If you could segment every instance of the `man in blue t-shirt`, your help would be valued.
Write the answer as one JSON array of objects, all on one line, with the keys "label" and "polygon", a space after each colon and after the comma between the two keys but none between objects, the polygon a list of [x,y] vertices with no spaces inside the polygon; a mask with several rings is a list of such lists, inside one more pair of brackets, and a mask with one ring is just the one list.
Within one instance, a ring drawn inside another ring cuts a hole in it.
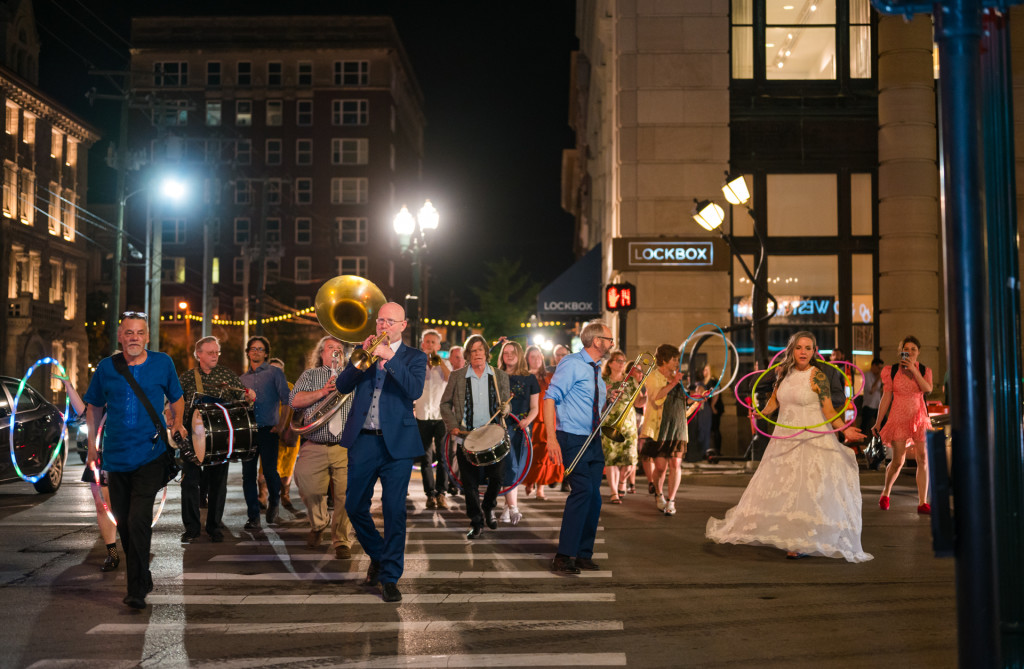
[{"label": "man in blue t-shirt", "polygon": [[182,390],[171,358],[165,354],[146,350],[149,338],[146,315],[138,312],[125,312],[118,328],[118,341],[122,352],[101,360],[83,399],[87,406],[89,443],[86,467],[94,467],[98,458],[97,432],[101,417],[106,412],[107,418],[104,430],[103,468],[108,474],[110,501],[125,554],[127,571],[127,594],[123,602],[134,609],[146,608],[145,597],[153,588],[149,564],[152,532],[151,526],[156,493],[164,486],[167,459],[165,443],[145,407],[127,381],[115,367],[113,357],[123,355],[127,368],[159,416],[166,400],[170,402],[171,430],[184,437],[189,436],[182,423],[184,406]]}]

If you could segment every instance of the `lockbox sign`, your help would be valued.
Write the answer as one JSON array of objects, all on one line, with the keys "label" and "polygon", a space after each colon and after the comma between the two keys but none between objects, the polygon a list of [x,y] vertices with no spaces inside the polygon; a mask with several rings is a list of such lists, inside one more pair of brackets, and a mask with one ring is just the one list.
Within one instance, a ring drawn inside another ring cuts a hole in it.
[{"label": "lockbox sign", "polygon": [[729,271],[730,256],[727,245],[721,240],[709,238],[649,237],[645,238],[613,238],[613,268],[620,271],[635,270],[712,271]]}]

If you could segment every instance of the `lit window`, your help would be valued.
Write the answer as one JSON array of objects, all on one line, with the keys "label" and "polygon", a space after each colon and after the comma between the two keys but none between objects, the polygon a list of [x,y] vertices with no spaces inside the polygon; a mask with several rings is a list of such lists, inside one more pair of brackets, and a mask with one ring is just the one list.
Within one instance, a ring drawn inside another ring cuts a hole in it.
[{"label": "lit window", "polygon": [[76,208],[77,196],[73,191],[65,189],[61,201],[61,221],[63,232],[63,238],[67,241],[74,241],[76,232],[76,218],[77,206]]},{"label": "lit window", "polygon": [[21,221],[27,225],[33,225],[35,218],[35,176],[30,170],[23,170],[21,180],[21,187],[19,208]]},{"label": "lit window", "polygon": [[161,279],[162,282],[183,284],[185,281],[185,257],[162,256]]},{"label": "lit window", "polygon": [[10,161],[5,161],[4,166],[3,212],[6,217],[13,218],[17,215],[18,179],[18,172],[14,163]]},{"label": "lit window", "polygon": [[236,100],[236,126],[252,126],[252,100]]},{"label": "lit window", "polygon": [[25,112],[24,117],[22,140],[25,144],[31,145],[35,143],[36,133],[36,117],[28,112]]},{"label": "lit window", "polygon": [[51,156],[59,161],[63,155],[64,133],[54,128],[51,132]]},{"label": "lit window", "polygon": [[208,126],[220,126],[222,122],[222,101],[218,100],[208,100],[206,103],[206,115],[205,124]]},{"label": "lit window", "polygon": [[61,232],[61,210],[59,186],[56,182],[51,182],[49,186],[47,220],[48,218],[48,233],[55,236],[60,236]]},{"label": "lit window", "polygon": [[8,101],[6,104],[6,133],[13,136],[17,137],[19,130],[19,120],[20,108],[16,105]]},{"label": "lit window", "polygon": [[69,137],[67,140],[65,162],[66,166],[73,167],[77,166],[78,148],[78,142]]},{"label": "lit window", "polygon": [[368,139],[346,139],[334,138],[332,141],[332,164],[339,165],[365,165],[368,161]]}]

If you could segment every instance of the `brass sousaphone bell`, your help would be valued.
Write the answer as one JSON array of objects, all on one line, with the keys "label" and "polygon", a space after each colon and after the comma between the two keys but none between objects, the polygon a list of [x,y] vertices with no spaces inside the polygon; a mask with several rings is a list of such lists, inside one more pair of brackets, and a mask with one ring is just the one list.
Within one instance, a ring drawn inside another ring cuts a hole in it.
[{"label": "brass sousaphone bell", "polygon": [[[381,308],[387,301],[381,290],[367,279],[354,275],[343,275],[332,278],[323,284],[316,295],[314,309],[318,320],[327,333],[345,343],[353,345],[361,344],[376,331],[376,319]],[[342,406],[346,397],[335,390],[322,401],[307,425],[297,425],[293,417],[292,429],[301,436],[312,432],[324,425]],[[359,369],[368,369],[378,359],[364,350],[356,349],[350,357],[350,362]],[[379,343],[386,342],[389,336],[385,333],[375,339],[368,348],[372,351]]]}]

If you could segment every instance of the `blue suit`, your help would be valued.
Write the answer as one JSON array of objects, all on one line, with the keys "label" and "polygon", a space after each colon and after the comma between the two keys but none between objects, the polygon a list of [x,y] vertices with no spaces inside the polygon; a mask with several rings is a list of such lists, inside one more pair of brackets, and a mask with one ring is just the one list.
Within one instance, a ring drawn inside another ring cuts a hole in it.
[{"label": "blue suit", "polygon": [[[361,371],[350,364],[338,376],[336,387],[342,393],[355,392],[353,402],[341,439],[341,446],[349,449],[348,466],[348,484],[345,507],[359,541],[367,555],[381,565],[380,582],[396,584],[404,569],[404,559],[406,512],[405,500],[411,474],[413,459],[423,455],[423,447],[412,404],[423,392],[427,360],[426,353],[401,344],[392,359],[387,361],[382,372],[375,363],[369,370]],[[376,385],[382,381],[379,403],[380,435],[363,433],[362,429],[369,413]],[[377,530],[370,512],[372,496],[378,477],[382,485],[382,502],[384,521],[384,537]]]}]

